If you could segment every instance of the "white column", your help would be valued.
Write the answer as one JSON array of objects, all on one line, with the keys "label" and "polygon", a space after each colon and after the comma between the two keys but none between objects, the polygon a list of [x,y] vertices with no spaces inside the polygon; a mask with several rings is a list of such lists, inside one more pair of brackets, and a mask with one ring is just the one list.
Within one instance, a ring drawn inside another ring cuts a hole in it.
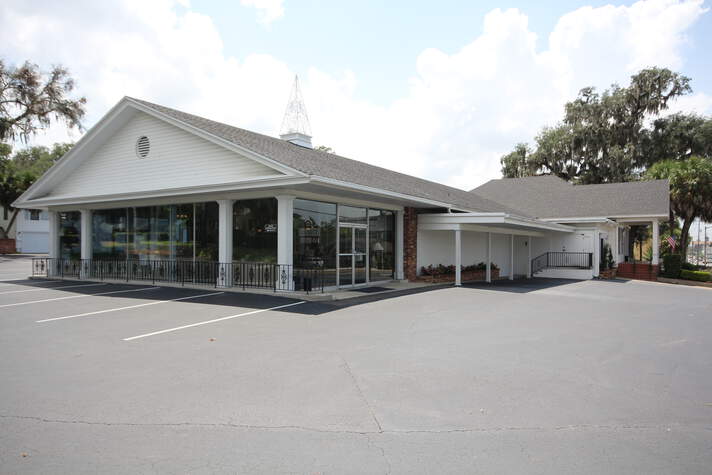
[{"label": "white column", "polygon": [[281,283],[277,286],[283,290],[293,290],[293,267],[293,218],[294,202],[295,196],[287,195],[276,196],[278,203],[278,209],[277,230],[278,234],[277,251],[277,261],[280,266],[286,266],[279,269],[279,278]]},{"label": "white column", "polygon": [[461,229],[454,230],[455,238],[455,285],[460,287],[461,283]]},{"label": "white column", "polygon": [[600,270],[599,265],[601,252],[600,233],[598,229],[593,230],[593,253],[592,272],[594,277],[598,276]]},{"label": "white column", "polygon": [[234,200],[217,200],[219,207],[218,213],[219,225],[219,240],[218,259],[219,263],[218,270],[218,286],[228,287],[232,285],[233,238],[233,206]]},{"label": "white column", "polygon": [[81,260],[80,275],[80,279],[87,279],[91,277],[91,268],[89,260],[92,259],[93,246],[92,233],[92,211],[87,209],[79,210],[81,215],[80,222],[80,256]]},{"label": "white column", "polygon": [[652,222],[652,260],[651,265],[659,265],[659,223],[657,219]]},{"label": "white column", "polygon": [[49,210],[48,211],[49,242],[48,255],[49,258],[60,258],[59,225],[59,213],[55,211]]},{"label": "white column", "polygon": [[87,209],[83,209],[79,212],[81,213],[80,246],[81,258],[83,260],[88,259],[92,259],[93,248],[92,235],[92,211]]},{"label": "white column", "polygon": [[532,271],[531,264],[532,256],[531,252],[532,246],[532,236],[527,236],[528,259],[527,262],[527,278],[531,278],[532,276]]},{"label": "white column", "polygon": [[514,234],[510,235],[510,267],[509,280],[513,280],[514,278]]},{"label": "white column", "polygon": [[404,279],[403,270],[404,248],[404,212],[401,210],[396,211],[396,225],[395,233],[396,231],[395,267],[396,279],[400,280]]},{"label": "white column", "polygon": [[487,232],[487,250],[486,254],[487,258],[486,263],[486,282],[490,283],[491,281],[491,233]]},{"label": "white column", "polygon": [[620,256],[619,252],[620,250],[620,241],[619,230],[619,226],[616,222],[615,226],[614,239],[612,243],[610,243],[612,253],[615,267],[618,264]]}]

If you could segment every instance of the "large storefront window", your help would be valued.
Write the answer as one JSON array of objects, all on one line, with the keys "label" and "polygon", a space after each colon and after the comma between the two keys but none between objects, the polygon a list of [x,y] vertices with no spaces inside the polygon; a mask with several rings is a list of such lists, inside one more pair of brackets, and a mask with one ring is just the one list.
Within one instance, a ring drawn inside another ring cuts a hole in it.
[{"label": "large storefront window", "polygon": [[60,250],[59,254],[62,259],[80,259],[81,255],[80,241],[81,217],[81,212],[59,212],[59,242]]},{"label": "large storefront window", "polygon": [[[94,210],[93,215],[93,258],[98,259],[124,259],[153,260],[194,259],[216,261],[218,256],[218,205],[214,202],[129,208],[106,210]],[[79,227],[79,218],[77,217],[77,234]]]},{"label": "large storefront window", "polygon": [[373,281],[393,279],[395,270],[395,217],[392,211],[369,209],[369,258],[370,280]]},{"label": "large storefront window", "polygon": [[218,261],[219,224],[218,211],[219,207],[216,202],[195,203],[195,251],[196,259],[201,260]]},{"label": "large storefront window", "polygon": [[128,209],[122,208],[123,209],[100,210],[94,210],[93,215],[93,258],[98,259],[124,259],[127,257],[128,235]]},{"label": "large storefront window", "polygon": [[236,201],[233,208],[233,260],[238,261],[269,263],[277,263],[277,200],[273,198]]},{"label": "large storefront window", "polygon": [[293,225],[293,244],[294,248],[293,257],[295,267],[306,267],[306,268],[323,266],[325,275],[325,286],[336,286],[336,239],[337,217],[335,204],[298,199],[294,202]]}]

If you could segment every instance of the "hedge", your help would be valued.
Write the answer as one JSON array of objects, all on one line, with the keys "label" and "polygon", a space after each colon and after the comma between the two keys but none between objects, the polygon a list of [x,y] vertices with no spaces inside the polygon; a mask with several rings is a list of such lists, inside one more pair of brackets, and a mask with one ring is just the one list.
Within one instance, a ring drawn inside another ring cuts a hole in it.
[{"label": "hedge", "polygon": [[708,272],[701,271],[697,271],[681,270],[680,275],[681,279],[698,281],[705,282],[712,281],[712,274]]},{"label": "hedge", "polygon": [[671,278],[677,278],[680,276],[681,268],[681,256],[678,254],[669,254],[664,256],[663,257],[663,276]]}]

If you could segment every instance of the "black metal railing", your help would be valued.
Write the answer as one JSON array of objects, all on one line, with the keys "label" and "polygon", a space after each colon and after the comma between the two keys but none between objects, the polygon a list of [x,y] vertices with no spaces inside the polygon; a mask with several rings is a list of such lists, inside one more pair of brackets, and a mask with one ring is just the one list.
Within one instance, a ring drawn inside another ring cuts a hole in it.
[{"label": "black metal railing", "polygon": [[324,268],[296,268],[290,265],[266,263],[243,262],[221,263],[213,261],[133,259],[86,259],[32,258],[32,275],[53,278],[72,278],[85,280],[114,281],[135,281],[189,285],[267,289],[275,291],[285,291],[324,292]]},{"label": "black metal railing", "polygon": [[531,264],[532,274],[535,274],[547,268],[564,268],[591,269],[593,264],[593,253],[579,252],[547,252],[532,259]]}]

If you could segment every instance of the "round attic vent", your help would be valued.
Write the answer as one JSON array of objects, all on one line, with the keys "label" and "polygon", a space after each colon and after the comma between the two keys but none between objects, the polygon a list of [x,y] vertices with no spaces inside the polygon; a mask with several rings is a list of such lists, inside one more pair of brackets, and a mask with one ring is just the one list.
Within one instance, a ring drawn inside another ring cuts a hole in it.
[{"label": "round attic vent", "polygon": [[147,136],[142,136],[137,139],[136,146],[136,153],[139,158],[145,158],[148,156],[150,149],[150,144],[149,140]]}]

